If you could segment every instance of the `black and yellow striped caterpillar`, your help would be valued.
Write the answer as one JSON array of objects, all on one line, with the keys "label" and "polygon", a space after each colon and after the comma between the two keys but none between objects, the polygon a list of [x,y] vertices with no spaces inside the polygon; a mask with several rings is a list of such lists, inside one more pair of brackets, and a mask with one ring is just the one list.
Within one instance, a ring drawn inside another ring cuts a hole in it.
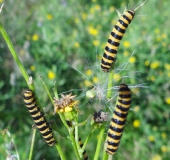
[{"label": "black and yellow striped caterpillar", "polygon": [[[88,160],[88,157],[86,153],[86,150],[84,150],[83,153],[83,160]],[[81,138],[79,136],[79,145],[82,149],[83,145]]]},{"label": "black and yellow striped caterpillar", "polygon": [[56,142],[53,135],[52,130],[45,118],[44,115],[45,114],[41,112],[36,102],[36,99],[34,94],[32,90],[27,89],[23,91],[23,94],[24,102],[29,111],[29,112],[35,123],[37,128],[38,128],[43,137],[49,146],[53,146]]},{"label": "black and yellow striped caterpillar", "polygon": [[116,60],[116,56],[118,48],[120,44],[120,40],[121,40],[124,34],[125,33],[128,26],[131,22],[133,19],[135,15],[135,11],[144,4],[147,0],[145,0],[142,4],[135,8],[127,11],[122,15],[114,27],[110,35],[105,48],[103,56],[101,62],[101,69],[106,72],[109,72],[113,64]]},{"label": "black and yellow striped caterpillar", "polygon": [[113,116],[111,120],[110,126],[108,131],[107,140],[107,147],[106,152],[111,155],[115,154],[118,148],[123,131],[126,120],[127,114],[128,116],[128,111],[130,107],[131,101],[131,94],[130,90],[126,84],[121,84],[119,90],[119,94],[118,99],[116,105],[116,107],[113,113]]}]

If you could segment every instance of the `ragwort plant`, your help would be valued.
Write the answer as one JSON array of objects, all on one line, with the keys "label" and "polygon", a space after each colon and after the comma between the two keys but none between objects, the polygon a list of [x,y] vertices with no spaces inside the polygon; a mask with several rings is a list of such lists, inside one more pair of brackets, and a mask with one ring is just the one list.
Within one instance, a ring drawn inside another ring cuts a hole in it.
[{"label": "ragwort plant", "polygon": [[[129,110],[129,104],[126,110],[126,98],[128,98],[127,104],[130,100],[129,94],[120,93],[119,98],[117,103],[117,108],[120,107],[117,111],[114,111],[114,115],[111,121],[111,125],[110,130],[108,134],[109,140],[105,142],[106,136],[106,125],[108,118],[108,112],[111,105],[112,107],[112,99],[117,95],[113,94],[113,89],[118,89],[115,84],[113,84],[114,71],[114,65],[109,64],[110,72],[106,73],[99,72],[96,76],[97,81],[97,85],[93,85],[93,88],[92,88],[86,92],[86,99],[83,104],[75,97],[78,96],[71,93],[67,94],[58,94],[57,86],[54,87],[53,93],[50,92],[47,86],[43,80],[41,76],[39,76],[41,80],[45,90],[48,95],[50,100],[54,107],[54,114],[58,114],[63,124],[69,133],[64,137],[68,139],[71,143],[77,160],[82,160],[80,159],[88,160],[88,153],[86,153],[85,149],[94,131],[98,130],[99,134],[96,148],[93,159],[98,160],[100,155],[101,149],[103,149],[103,160],[111,159],[113,154],[116,152],[118,147],[123,130],[126,119],[127,113],[123,113]],[[8,47],[26,82],[29,89],[23,91],[24,95],[23,95],[25,103],[34,121],[36,126],[49,146],[55,146],[61,159],[66,160],[66,156],[62,148],[62,144],[58,142],[59,136],[64,136],[56,128],[54,124],[50,124],[49,121],[42,108],[42,105],[38,99],[38,95],[34,85],[34,81],[32,77],[28,75],[16,52],[12,43],[9,37],[2,24],[0,24],[0,30],[3,37]],[[104,100],[106,107],[105,112],[101,111],[95,112],[91,121],[91,128],[83,144],[79,134],[79,130],[85,125],[86,125],[89,120],[88,116],[83,122],[79,122],[79,118],[81,114],[81,105],[85,106],[89,100],[93,100],[100,101]],[[121,21],[122,24],[118,25],[114,34],[115,38],[119,38],[118,33],[123,32],[121,26],[126,25],[128,17],[124,17]],[[33,132],[32,140],[30,146],[29,160],[33,159],[34,146],[36,130],[34,127]],[[114,38],[109,41],[110,45],[111,49],[107,49],[107,51],[115,49],[111,46],[117,45],[114,43],[115,39]],[[117,69],[118,72],[125,70],[127,63],[121,69]],[[18,152],[15,156],[19,160],[19,156]],[[54,77],[54,75],[49,73],[49,77]],[[120,130],[119,129],[119,125],[123,125]],[[34,35],[34,39],[37,39],[36,35]],[[105,152],[107,147],[107,151],[110,155]],[[109,61],[109,56],[107,54],[107,58]],[[111,152],[108,152],[110,147]],[[56,96],[53,98],[52,94]],[[109,149],[108,147],[108,142],[109,143]],[[37,99],[34,97],[36,95]],[[101,74],[102,76],[97,75]]]}]

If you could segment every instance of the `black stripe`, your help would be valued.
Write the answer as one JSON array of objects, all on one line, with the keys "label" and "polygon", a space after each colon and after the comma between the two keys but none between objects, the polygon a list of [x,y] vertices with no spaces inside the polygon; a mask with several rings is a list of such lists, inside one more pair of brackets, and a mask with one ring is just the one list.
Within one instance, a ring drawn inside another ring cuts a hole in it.
[{"label": "black stripe", "polygon": [[107,148],[107,150],[113,153],[117,151],[118,148],[116,149]]},{"label": "black stripe", "polygon": [[129,18],[130,17],[125,16],[127,15],[125,14],[124,13],[123,18],[129,22],[130,25],[131,21]]},{"label": "black stripe", "polygon": [[86,149],[83,153],[83,155],[86,154]]},{"label": "black stripe", "polygon": [[[29,102],[24,101],[26,106],[29,105],[31,105],[36,102],[36,99],[34,98]],[[31,99],[26,99],[29,100]]]},{"label": "black stripe", "polygon": [[119,125],[124,125],[125,123],[125,121],[121,121],[117,119],[112,118],[111,121]]},{"label": "black stripe", "polygon": [[[105,53],[104,52],[103,57],[109,60],[116,61],[114,60],[117,59],[112,56],[110,56]],[[116,57],[116,54],[115,55]]]},{"label": "black stripe", "polygon": [[131,10],[126,11],[130,14],[131,14],[132,18],[134,18],[135,14],[135,12]]},{"label": "black stripe", "polygon": [[114,46],[117,46],[117,48],[120,44],[121,43],[113,41],[110,39],[108,39],[108,43]]},{"label": "black stripe", "polygon": [[120,140],[122,135],[118,136],[114,134],[111,134],[109,131],[108,136],[109,137],[116,140]]},{"label": "black stripe", "polygon": [[53,132],[50,130],[44,133],[40,133],[44,136],[47,136]]},{"label": "black stripe", "polygon": [[119,21],[121,25],[123,25],[126,29],[128,26],[128,24],[124,23],[125,22],[119,19],[118,21]]},{"label": "black stripe", "polygon": [[50,127],[47,125],[45,126],[44,126],[41,128],[39,128],[40,132],[41,132],[47,129],[48,128]]},{"label": "black stripe", "polygon": [[57,142],[54,140],[47,143],[50,145],[55,144]]},{"label": "black stripe", "polygon": [[115,53],[116,55],[117,51],[117,50],[109,48],[107,45],[105,48],[106,52],[107,51],[110,53]]},{"label": "black stripe", "polygon": [[121,93],[120,92],[119,97],[122,98],[131,98],[131,93],[130,92],[125,94]]},{"label": "black stripe", "polygon": [[120,141],[116,143],[117,142],[107,141],[108,144],[115,147],[119,147],[118,146],[120,142]]},{"label": "black stripe", "polygon": [[37,104],[32,105],[31,107],[29,106],[27,106],[27,109],[30,111],[37,107]]},{"label": "black stripe", "polygon": [[43,121],[37,122],[35,120],[35,123],[37,126],[38,127],[42,126],[40,125],[46,124],[47,125],[45,120],[41,120]]},{"label": "black stripe", "polygon": [[30,111],[28,112],[32,115],[30,116],[34,116],[40,112],[38,109],[37,110],[32,112]]},{"label": "black stripe", "polygon": [[130,109],[129,108],[125,108],[120,105],[116,105],[116,107],[122,111],[126,112]]},{"label": "black stripe", "polygon": [[111,32],[112,37],[117,38],[115,39],[121,40],[122,38],[122,36],[120,36],[113,32]]},{"label": "black stripe", "polygon": [[115,25],[116,30],[117,30],[122,33],[124,34],[126,31],[126,30],[119,27],[120,26]]},{"label": "black stripe", "polygon": [[45,138],[46,137],[42,137],[47,141],[49,141],[53,139],[53,136],[52,136]]},{"label": "black stripe", "polygon": [[102,59],[102,64],[111,66],[113,62],[110,63],[106,62]]},{"label": "black stripe", "polygon": [[118,133],[124,132],[123,131],[124,129],[124,125],[123,128],[118,128],[111,125],[110,124],[109,129]]},{"label": "black stripe", "polygon": [[44,114],[41,112],[40,111],[40,115],[35,117],[31,117],[34,118],[32,119],[36,121],[37,120],[38,120],[43,117]]},{"label": "black stripe", "polygon": [[118,101],[122,104],[126,105],[130,105],[131,104],[131,100],[129,100],[127,101],[118,99]]},{"label": "black stripe", "polygon": [[124,114],[120,112],[114,111],[114,114],[121,118],[126,118],[127,117],[127,113]]}]

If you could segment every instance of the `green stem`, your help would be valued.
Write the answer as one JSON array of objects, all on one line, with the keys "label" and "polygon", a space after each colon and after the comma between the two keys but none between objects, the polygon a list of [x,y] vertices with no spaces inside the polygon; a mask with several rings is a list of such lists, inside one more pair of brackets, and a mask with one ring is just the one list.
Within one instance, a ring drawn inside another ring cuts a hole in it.
[{"label": "green stem", "polygon": [[107,99],[110,99],[112,95],[113,79],[114,72],[112,70],[109,74],[108,78],[108,82],[107,93]]},{"label": "green stem", "polygon": [[36,133],[36,129],[33,129],[33,131],[31,143],[30,151],[28,160],[32,160],[33,151],[34,147],[35,137]]},{"label": "green stem", "polygon": [[77,160],[81,160],[77,147],[74,135],[73,131],[74,132],[74,130],[72,131],[70,130],[69,129],[70,133],[69,131],[70,135],[70,138],[72,142],[73,148],[77,158]]},{"label": "green stem", "polygon": [[57,142],[55,146],[60,156],[61,160],[66,160],[66,158],[62,150],[61,146],[60,146]]},{"label": "green stem", "polygon": [[110,156],[105,152],[107,151],[104,151],[103,156],[103,160],[108,160],[108,156]]},{"label": "green stem", "polygon": [[82,148],[82,150],[85,150],[85,148],[92,134],[96,128],[93,126],[89,134],[86,139]]},{"label": "green stem", "polygon": [[20,71],[24,78],[30,89],[34,90],[34,86],[33,84],[29,84],[29,77],[26,71],[19,58],[10,39],[7,33],[1,23],[0,24],[0,31],[10,51],[14,59],[20,70]]},{"label": "green stem", "polygon": [[92,160],[98,160],[99,158],[100,150],[103,145],[102,146],[103,140],[103,138],[105,130],[105,126],[103,124],[101,127],[100,133],[98,139],[97,147],[95,153],[94,159]]}]

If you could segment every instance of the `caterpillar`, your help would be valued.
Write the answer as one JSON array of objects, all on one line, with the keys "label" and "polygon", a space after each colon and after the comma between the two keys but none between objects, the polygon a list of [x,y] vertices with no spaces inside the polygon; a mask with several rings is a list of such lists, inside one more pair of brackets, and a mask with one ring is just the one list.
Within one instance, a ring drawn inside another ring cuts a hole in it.
[{"label": "caterpillar", "polygon": [[142,4],[137,7],[133,8],[135,9],[126,10],[124,14],[120,16],[120,18],[112,30],[107,42],[101,62],[101,69],[105,72],[109,72],[111,68],[116,60],[116,56],[118,48],[120,44],[120,42],[124,34],[125,33],[128,26],[131,22],[133,19],[135,15],[135,11],[144,4],[147,0],[145,0]]},{"label": "caterpillar", "polygon": [[[86,153],[86,150],[84,150],[83,153],[83,160],[88,160],[88,157]],[[79,145],[82,149],[83,145],[81,138],[79,136]]]},{"label": "caterpillar", "polygon": [[115,110],[114,110],[110,125],[108,132],[107,139],[107,147],[106,152],[111,155],[115,154],[118,148],[123,131],[126,120],[127,114],[128,116],[128,111],[130,107],[131,101],[131,94],[130,90],[126,84],[121,84],[119,90],[119,94],[118,99],[117,101]]},{"label": "caterpillar", "polygon": [[[86,153],[86,150],[84,150],[82,154],[83,154],[83,160],[88,160],[88,157]],[[82,148],[83,147],[83,143],[80,137],[78,137],[78,145]],[[72,127],[73,125],[71,121],[66,121],[69,127]],[[74,131],[74,138],[75,136],[75,129]]]},{"label": "caterpillar", "polygon": [[32,90],[26,89],[23,92],[23,96],[24,102],[28,110],[36,125],[36,126],[39,130],[45,140],[49,146],[53,146],[56,142],[53,135],[52,130],[45,118],[44,115],[44,113],[40,111],[40,110],[36,102],[36,99],[34,94]]}]

